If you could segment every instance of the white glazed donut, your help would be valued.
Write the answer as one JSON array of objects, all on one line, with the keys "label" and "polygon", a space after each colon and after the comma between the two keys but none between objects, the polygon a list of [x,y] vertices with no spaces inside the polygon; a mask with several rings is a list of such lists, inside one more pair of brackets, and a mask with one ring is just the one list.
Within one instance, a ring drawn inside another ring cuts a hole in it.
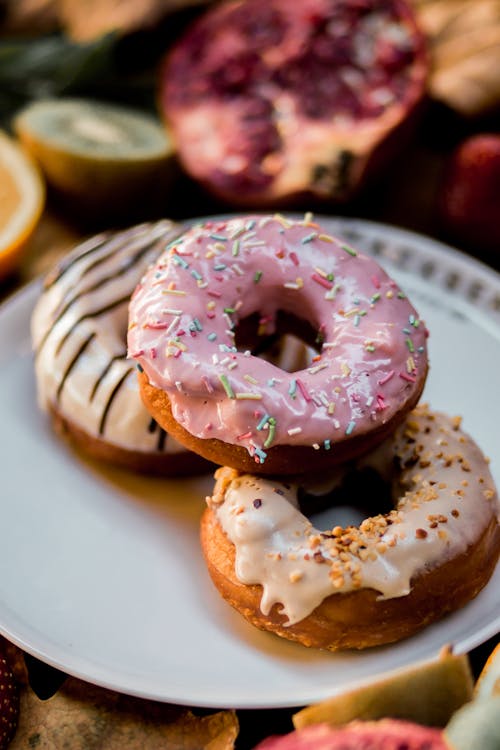
[{"label": "white glazed donut", "polygon": [[356,466],[374,468],[380,475],[389,475],[395,507],[388,513],[370,516],[357,527],[317,530],[299,508],[298,497],[305,486],[249,475],[227,468],[217,470],[217,483],[202,522],[202,544],[211,577],[224,598],[256,626],[308,645],[330,649],[367,647],[402,639],[469,601],[483,588],[495,568],[500,548],[499,505],[496,489],[485,458],[473,440],[460,429],[460,421],[419,406],[409,415],[393,436]]},{"label": "white glazed donut", "polygon": [[39,405],[52,414],[55,425],[75,443],[92,456],[139,471],[169,475],[193,473],[208,469],[211,465],[182,446],[154,422],[140,400],[135,363],[127,359],[126,338],[129,299],[142,275],[166,245],[183,231],[183,227],[168,220],[155,223],[141,224],[124,231],[102,233],[81,244],[48,274],[32,315],[32,333]]}]

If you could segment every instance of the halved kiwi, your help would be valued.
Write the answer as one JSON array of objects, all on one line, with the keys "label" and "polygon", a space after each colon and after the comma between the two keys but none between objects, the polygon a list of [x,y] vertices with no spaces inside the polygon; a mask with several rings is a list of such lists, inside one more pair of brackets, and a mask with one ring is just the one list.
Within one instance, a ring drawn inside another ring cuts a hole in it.
[{"label": "halved kiwi", "polygon": [[17,136],[41,167],[51,188],[63,197],[77,213],[88,212],[104,216],[138,216],[143,211],[150,213],[153,206],[158,206],[166,199],[176,173],[176,162],[174,150],[164,125],[149,114],[115,105],[87,99],[46,99],[30,104],[16,116],[13,125]]}]

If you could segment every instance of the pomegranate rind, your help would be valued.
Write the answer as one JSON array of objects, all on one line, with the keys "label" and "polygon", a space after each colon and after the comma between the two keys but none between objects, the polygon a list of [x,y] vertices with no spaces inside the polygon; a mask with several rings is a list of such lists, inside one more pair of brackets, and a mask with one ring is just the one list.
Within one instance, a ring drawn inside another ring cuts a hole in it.
[{"label": "pomegranate rind", "polygon": [[404,0],[345,0],[333,4],[326,0],[306,0],[296,5],[284,0],[241,0],[212,7],[191,26],[166,57],[161,76],[160,106],[186,172],[222,199],[238,205],[287,205],[306,196],[321,200],[348,201],[371,175],[379,173],[405,140],[404,133],[425,100],[428,65],[424,39],[413,13]]}]

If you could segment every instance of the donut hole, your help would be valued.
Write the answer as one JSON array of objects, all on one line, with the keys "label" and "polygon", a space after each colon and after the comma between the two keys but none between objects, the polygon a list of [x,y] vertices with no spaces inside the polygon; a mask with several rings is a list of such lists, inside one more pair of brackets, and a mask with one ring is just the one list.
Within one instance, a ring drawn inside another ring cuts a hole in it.
[{"label": "donut hole", "polygon": [[378,472],[371,468],[348,470],[343,477],[332,486],[318,489],[313,492],[303,487],[299,487],[298,498],[300,511],[309,519],[315,528],[327,531],[335,527],[359,526],[363,520],[378,514],[386,514],[394,508],[391,484],[384,479]]},{"label": "donut hole", "polygon": [[260,357],[290,373],[304,369],[311,364],[312,357],[319,352],[321,343],[318,337],[318,332],[310,322],[290,312],[278,310],[273,321],[259,313],[255,313],[242,319],[238,324],[235,330],[235,346],[240,351],[251,351],[252,355]]}]

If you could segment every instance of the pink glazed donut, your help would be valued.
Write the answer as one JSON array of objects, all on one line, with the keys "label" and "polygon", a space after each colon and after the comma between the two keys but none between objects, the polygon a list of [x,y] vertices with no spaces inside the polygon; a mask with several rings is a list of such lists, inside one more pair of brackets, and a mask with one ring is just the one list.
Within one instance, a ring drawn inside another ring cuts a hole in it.
[{"label": "pink glazed donut", "polygon": [[[242,471],[284,475],[331,466],[363,453],[389,435],[420,399],[428,368],[426,343],[427,329],[402,291],[375,261],[332,236],[308,215],[301,221],[277,215],[240,217],[210,221],[193,227],[166,248],[134,293],[129,310],[128,354],[137,361],[142,398],[151,415],[183,444],[208,459]],[[306,368],[290,373],[255,355],[271,338],[291,331],[317,351]]]}]

